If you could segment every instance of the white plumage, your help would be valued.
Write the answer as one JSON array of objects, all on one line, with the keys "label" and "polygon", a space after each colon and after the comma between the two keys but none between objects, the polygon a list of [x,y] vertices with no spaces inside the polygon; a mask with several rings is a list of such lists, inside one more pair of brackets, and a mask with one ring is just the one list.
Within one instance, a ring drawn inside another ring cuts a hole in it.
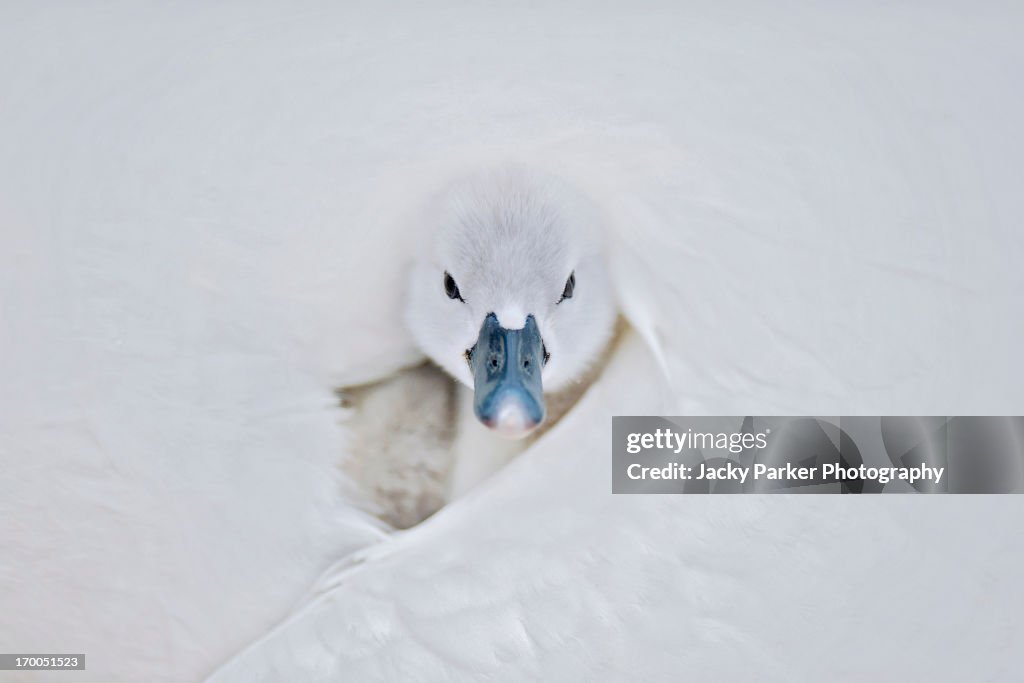
[{"label": "white plumage", "polygon": [[[1022,498],[754,498],[615,497],[610,494],[609,416],[616,413],[759,414],[1022,414],[1024,407],[1019,371],[1022,231],[1021,7],[793,5],[549,4],[544,7],[407,5],[397,12],[348,3],[177,6],[82,2],[60,7],[14,0],[0,5],[0,379],[0,639],[7,651],[87,653],[82,681],[192,681],[229,662],[213,680],[626,680],[1019,679],[1024,549],[1017,528]],[[630,327],[601,377],[570,413],[507,467],[416,529],[394,534],[355,508],[339,464],[355,439],[330,390],[391,377],[424,358],[403,322],[410,264],[436,232],[424,209],[439,183],[509,157],[564,177],[594,202],[607,227],[608,274]]]}]

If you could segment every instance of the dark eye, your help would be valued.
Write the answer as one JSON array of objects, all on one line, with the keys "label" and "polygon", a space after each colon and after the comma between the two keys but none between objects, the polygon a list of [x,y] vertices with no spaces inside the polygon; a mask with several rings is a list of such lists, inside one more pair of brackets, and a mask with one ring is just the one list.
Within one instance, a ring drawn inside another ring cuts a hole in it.
[{"label": "dark eye", "polygon": [[451,299],[457,299],[464,302],[458,287],[455,281],[447,271],[444,274],[444,286],[446,295]]},{"label": "dark eye", "polygon": [[557,303],[560,303],[566,299],[572,298],[574,291],[576,281],[574,271],[567,280],[561,297]]}]

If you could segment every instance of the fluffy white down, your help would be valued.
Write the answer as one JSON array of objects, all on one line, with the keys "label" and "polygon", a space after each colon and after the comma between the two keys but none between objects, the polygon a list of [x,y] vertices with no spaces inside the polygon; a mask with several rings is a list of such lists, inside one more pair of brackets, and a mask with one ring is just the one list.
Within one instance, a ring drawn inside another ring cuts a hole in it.
[{"label": "fluffy white down", "polygon": [[[617,311],[604,262],[603,233],[599,215],[585,198],[558,177],[518,165],[510,164],[477,172],[456,181],[439,197],[424,219],[425,230],[435,232],[428,251],[413,265],[405,319],[416,341],[428,356],[469,387],[473,382],[464,354],[475,344],[485,317],[494,312],[503,328],[520,329],[531,314],[536,320],[550,358],[543,371],[544,391],[556,391],[583,374],[607,343]],[[455,279],[464,301],[447,297],[442,283],[446,271]],[[572,298],[558,303],[567,281],[574,274],[576,285]]]}]

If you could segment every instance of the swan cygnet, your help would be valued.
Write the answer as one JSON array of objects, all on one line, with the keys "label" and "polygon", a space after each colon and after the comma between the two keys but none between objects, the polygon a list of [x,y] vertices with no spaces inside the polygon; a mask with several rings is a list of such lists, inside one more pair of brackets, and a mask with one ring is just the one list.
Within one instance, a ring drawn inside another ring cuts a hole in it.
[{"label": "swan cygnet", "polygon": [[406,323],[422,351],[462,385],[453,451],[454,459],[448,481],[448,498],[455,497],[494,471],[525,447],[522,440],[572,402],[558,399],[560,394],[578,396],[589,372],[609,344],[618,313],[604,259],[601,231],[591,204],[562,180],[518,166],[508,166],[478,173],[452,185],[439,199],[425,228],[428,241],[416,256],[407,297]]},{"label": "swan cygnet", "polygon": [[353,500],[395,528],[410,528],[502,467],[563,415],[591,383],[613,334],[617,311],[602,251],[602,235],[592,207],[581,195],[558,179],[517,166],[508,166],[475,174],[451,185],[417,220],[415,258],[406,295],[405,322],[418,346],[433,363],[409,368],[374,383],[338,389],[350,443],[342,467],[356,487]]}]

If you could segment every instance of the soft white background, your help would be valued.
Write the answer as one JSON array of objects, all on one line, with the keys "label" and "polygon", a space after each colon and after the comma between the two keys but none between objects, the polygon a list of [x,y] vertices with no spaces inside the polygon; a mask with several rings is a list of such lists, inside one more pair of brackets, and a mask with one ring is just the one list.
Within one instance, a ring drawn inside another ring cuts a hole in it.
[{"label": "soft white background", "polygon": [[[334,671],[348,680],[474,679],[821,679],[883,668],[898,679],[1019,679],[1024,549],[1019,498],[611,498],[608,468],[610,414],[1020,414],[1024,230],[1021,4],[977,3],[689,3],[274,3],[0,2],[0,651],[88,653],[88,671],[24,680],[196,681],[281,620],[334,560],[369,547],[357,569],[336,571],[322,596],[223,673],[226,680],[248,680],[276,665],[278,680],[305,680]],[[637,328],[595,390],[561,427],[479,492],[413,531],[393,539],[347,505],[339,471],[346,443],[331,387],[381,376],[417,358],[398,316],[403,277],[420,203],[449,173],[504,159],[521,159],[561,173],[596,196],[615,234],[613,266],[624,308]]]}]

